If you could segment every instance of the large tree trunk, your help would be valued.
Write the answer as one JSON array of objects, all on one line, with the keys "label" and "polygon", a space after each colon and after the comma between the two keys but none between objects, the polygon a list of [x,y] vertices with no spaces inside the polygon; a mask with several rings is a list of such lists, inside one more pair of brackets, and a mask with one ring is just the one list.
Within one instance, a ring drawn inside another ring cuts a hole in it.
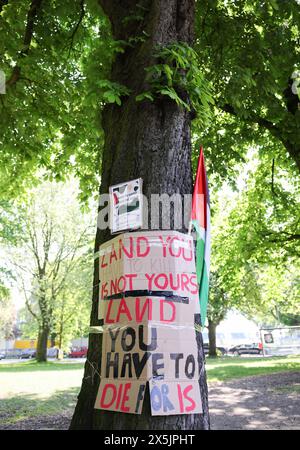
[{"label": "large tree trunk", "polygon": [[[101,4],[112,24],[112,31],[115,39],[127,41],[129,37],[144,36],[143,31],[149,36],[144,42],[140,42],[134,47],[127,47],[125,52],[117,57],[112,68],[112,80],[127,86],[132,90],[132,94],[123,100],[122,106],[110,105],[105,107],[102,121],[105,134],[105,142],[100,193],[107,193],[110,185],[139,177],[143,178],[143,191],[149,200],[151,194],[190,194],[192,189],[190,116],[188,112],[178,107],[176,103],[164,97],[154,102],[137,103],[134,96],[146,90],[145,67],[154,63],[153,52],[157,44],[165,45],[181,40],[191,45],[193,38],[194,0],[129,0],[125,1],[101,0]],[[142,414],[136,415],[97,410],[93,410],[99,383],[102,335],[90,334],[87,360],[81,389],[71,425],[71,429],[102,429],[127,430],[134,429],[167,430],[180,429],[185,430],[209,428],[207,390],[201,334],[197,333],[197,337],[201,375],[200,382],[204,414],[169,416],[151,416],[150,408],[149,389],[145,396]],[[91,318],[91,325],[95,326],[101,324],[97,318],[99,271],[99,260],[96,258],[94,270],[94,291]],[[111,238],[109,231],[97,230],[95,252],[99,250],[99,245]],[[124,18],[138,13],[144,14],[144,18],[138,22]]]},{"label": "large tree trunk", "polygon": [[49,333],[50,331],[48,325],[44,324],[42,324],[39,329],[37,347],[36,358],[38,362],[46,362],[47,360],[47,348]]},{"label": "large tree trunk", "polygon": [[208,320],[208,328],[209,346],[209,356],[212,357],[217,357],[216,338],[216,330],[217,324],[210,320]]}]

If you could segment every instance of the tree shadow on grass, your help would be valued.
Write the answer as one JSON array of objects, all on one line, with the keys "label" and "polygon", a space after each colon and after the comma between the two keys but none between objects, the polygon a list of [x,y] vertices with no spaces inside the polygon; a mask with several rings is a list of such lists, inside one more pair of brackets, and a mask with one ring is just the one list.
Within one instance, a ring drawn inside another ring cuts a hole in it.
[{"label": "tree shadow on grass", "polygon": [[[78,386],[61,391],[57,391],[49,397],[43,398],[36,394],[20,394],[16,396],[0,400],[0,429],[38,429],[50,419],[50,422],[54,422],[51,419],[55,417],[59,426],[60,418],[64,422],[68,421],[75,407],[79,390]],[[18,426],[24,422],[25,428]],[[28,421],[28,428],[26,428],[26,424]]]},{"label": "tree shadow on grass", "polygon": [[298,389],[300,378],[300,371],[295,372],[286,372],[260,376],[234,380],[225,383],[217,384],[212,384],[209,389],[209,403],[211,424],[211,428],[216,430],[277,429],[300,429],[300,400]]}]

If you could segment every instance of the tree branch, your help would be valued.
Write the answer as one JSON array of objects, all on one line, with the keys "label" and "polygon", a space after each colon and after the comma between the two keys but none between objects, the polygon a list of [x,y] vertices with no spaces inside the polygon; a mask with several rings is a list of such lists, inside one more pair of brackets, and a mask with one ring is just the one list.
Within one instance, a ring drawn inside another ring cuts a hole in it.
[{"label": "tree branch", "polygon": [[70,38],[71,41],[69,50],[68,55],[68,59],[69,57],[73,47],[74,39],[75,36],[81,23],[83,19],[85,14],[84,1],[85,0],[81,0],[80,5],[81,10],[79,19],[74,29]]},{"label": "tree branch", "polygon": [[[275,125],[271,122],[264,118],[257,116],[252,115],[246,119],[243,119],[243,120],[258,124],[263,127],[271,131],[278,133],[280,133],[280,129]],[[237,117],[238,117],[238,113],[235,110],[232,105],[228,104],[221,105],[219,105],[220,109],[228,113]]]},{"label": "tree branch", "polygon": [[275,192],[274,181],[275,165],[275,158],[273,158],[272,161],[272,173],[271,186],[271,190],[274,196],[277,196],[277,193]]},{"label": "tree branch", "polygon": [[[277,233],[273,232],[267,232],[263,233],[265,237],[269,236],[270,237],[269,242],[278,243],[283,242],[288,242],[298,240],[300,240],[300,234],[296,233],[295,234],[282,231]],[[282,236],[285,235],[286,237]],[[273,235],[273,239],[272,237]]]},{"label": "tree branch", "polygon": [[[263,128],[267,129],[272,135],[282,143],[291,157],[295,162],[300,171],[300,147],[298,147],[294,144],[285,138],[282,131],[278,126],[266,119],[256,115],[250,115],[249,117],[240,119],[246,122],[256,123]],[[221,110],[234,116],[239,117],[238,113],[235,110],[232,105],[228,104],[218,105]]]},{"label": "tree branch", "polygon": [[[37,16],[38,11],[40,8],[42,0],[32,0],[27,16],[27,19],[25,31],[23,43],[23,47],[19,53],[19,60],[28,55],[32,39],[34,27],[34,22]],[[15,84],[20,78],[21,71],[21,67],[17,65],[13,69],[11,76],[6,82],[6,87],[10,87]]]},{"label": "tree branch", "polygon": [[52,222],[51,217],[49,220],[47,212],[45,212],[45,216],[46,218],[44,223],[42,227],[43,244],[44,258],[42,271],[45,273],[47,264],[48,263],[49,253],[51,245],[52,232],[53,232]]},{"label": "tree branch", "polygon": [[31,226],[30,222],[27,222],[27,228],[28,232],[31,242],[32,247],[31,250],[36,260],[37,267],[39,275],[42,273],[42,268],[39,255],[38,248],[38,241],[35,228],[35,223],[33,223],[33,227],[31,230]]},{"label": "tree branch", "polygon": [[35,319],[39,322],[39,319],[37,315],[32,309],[27,295],[25,286],[23,278],[21,278],[23,290],[25,298],[25,303],[29,311]]},{"label": "tree branch", "polygon": [[294,94],[292,89],[293,83],[293,79],[289,78],[288,82],[288,86],[283,92],[283,94],[285,98],[286,105],[288,112],[294,115],[296,114],[296,113],[299,109],[300,105],[300,101],[298,95]]}]

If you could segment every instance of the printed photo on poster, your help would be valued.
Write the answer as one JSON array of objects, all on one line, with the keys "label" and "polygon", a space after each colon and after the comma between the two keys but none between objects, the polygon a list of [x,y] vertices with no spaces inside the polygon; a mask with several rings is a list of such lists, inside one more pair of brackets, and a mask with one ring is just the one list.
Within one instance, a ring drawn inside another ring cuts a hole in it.
[{"label": "printed photo on poster", "polygon": [[116,233],[121,231],[141,228],[143,220],[142,201],[142,178],[137,179],[115,185],[109,188],[110,198],[110,225],[111,233]]}]

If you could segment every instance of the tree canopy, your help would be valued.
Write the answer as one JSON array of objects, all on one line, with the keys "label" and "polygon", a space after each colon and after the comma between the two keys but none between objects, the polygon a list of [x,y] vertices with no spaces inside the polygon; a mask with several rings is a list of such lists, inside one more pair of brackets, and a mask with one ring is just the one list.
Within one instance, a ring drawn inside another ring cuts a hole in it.
[{"label": "tree canopy", "polygon": [[[0,133],[1,193],[14,196],[28,182],[32,182],[37,168],[44,168],[47,174],[59,181],[72,171],[80,178],[82,198],[85,199],[98,188],[103,138],[100,122],[102,109],[105,103],[120,103],[129,92],[127,87],[113,82],[109,77],[111,63],[115,55],[147,38],[147,32],[139,29],[139,21],[148,2],[141,2],[139,10],[131,11],[129,1],[127,21],[137,28],[136,38],[129,41],[113,39],[107,18],[95,0],[88,0],[45,2],[41,0],[20,2],[1,1],[0,68],[6,74],[6,94],[0,97],[1,128]],[[299,145],[300,116],[298,91],[300,39],[299,35],[300,19],[299,5],[295,0],[287,1],[202,0],[196,2],[196,44],[194,49],[202,78],[198,87],[199,104],[195,98],[194,138],[204,144],[211,171],[217,177],[232,177],[234,164],[244,159],[247,146],[254,143],[260,145],[263,153],[272,154],[279,166],[287,165],[295,175],[300,166]],[[210,107],[213,118],[205,126],[201,120],[203,103],[210,99],[203,94],[210,89],[216,104]],[[169,54],[163,51],[161,55],[163,68],[158,76],[168,78],[174,65],[174,57],[168,60]],[[181,96],[176,79],[171,79],[172,85],[166,83],[163,94],[180,100]],[[177,50],[177,62],[181,60]],[[190,67],[194,67],[190,56]]]},{"label": "tree canopy", "polygon": [[226,174],[231,167],[231,161],[239,161],[244,157],[247,145],[260,145],[262,154],[272,154],[278,164],[288,166],[294,174],[299,173],[300,165],[300,112],[299,108],[300,50],[300,10],[299,3],[295,1],[259,1],[232,1],[207,0],[197,2],[198,7],[197,18],[197,41],[196,50],[207,77],[213,85],[215,97],[215,118],[200,139],[205,144],[215,172],[219,172],[218,165],[222,167],[221,173]]}]

